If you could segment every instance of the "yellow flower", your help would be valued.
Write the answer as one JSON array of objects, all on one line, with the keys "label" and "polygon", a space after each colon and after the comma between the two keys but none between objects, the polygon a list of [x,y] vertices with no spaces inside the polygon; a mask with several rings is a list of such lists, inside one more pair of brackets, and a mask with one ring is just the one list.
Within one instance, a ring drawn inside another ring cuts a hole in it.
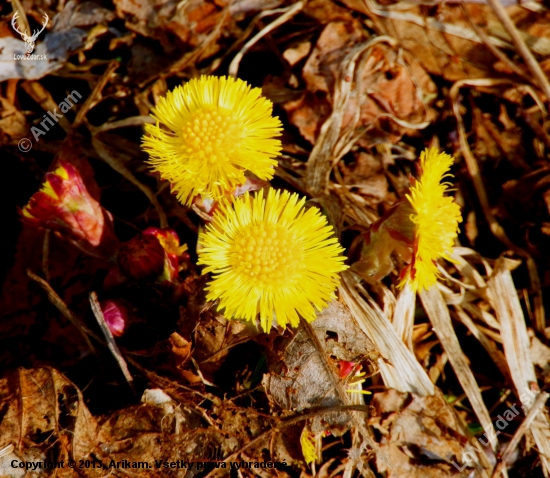
[{"label": "yellow flower", "polygon": [[144,125],[147,135],[143,139],[143,147],[150,155],[149,164],[171,183],[173,190],[181,202],[188,205],[197,194],[218,200],[226,192],[245,182],[245,171],[249,170],[260,179],[267,180],[272,178],[276,162],[275,158],[280,152],[281,142],[273,137],[280,136],[281,124],[278,118],[272,117],[272,103],[261,96],[260,88],[251,88],[242,80],[229,77],[202,76],[170,91],[166,97],[161,98],[151,115],[157,120],[157,125]]},{"label": "yellow flower", "polygon": [[411,187],[410,194],[406,196],[414,210],[410,217],[415,226],[414,237],[413,258],[400,285],[404,285],[408,280],[413,290],[427,289],[434,285],[439,275],[437,270],[436,261],[440,258],[451,260],[448,255],[451,251],[459,229],[458,225],[462,220],[459,206],[454,202],[452,197],[444,196],[450,185],[442,180],[452,175],[448,173],[454,159],[448,154],[438,152],[434,147],[423,151],[420,158],[421,176],[415,185]]},{"label": "yellow flower", "polygon": [[270,331],[273,320],[282,327],[299,325],[299,315],[308,321],[316,319],[316,312],[326,307],[328,301],[335,297],[334,291],[339,281],[338,273],[348,267],[343,264],[342,248],[333,236],[333,229],[317,208],[304,209],[305,199],[285,191],[281,193],[270,188],[266,199],[262,190],[253,197],[248,193],[235,199],[233,203],[222,202],[213,219],[199,239],[199,263],[207,266],[203,273],[213,272],[213,278],[207,287],[207,300],[220,300],[218,308],[224,311],[226,317],[254,321],[259,313],[261,327],[266,331]]},{"label": "yellow flower", "polygon": [[300,442],[303,454],[306,464],[309,464],[317,460],[317,456],[315,446],[315,436],[305,426],[300,436]]}]

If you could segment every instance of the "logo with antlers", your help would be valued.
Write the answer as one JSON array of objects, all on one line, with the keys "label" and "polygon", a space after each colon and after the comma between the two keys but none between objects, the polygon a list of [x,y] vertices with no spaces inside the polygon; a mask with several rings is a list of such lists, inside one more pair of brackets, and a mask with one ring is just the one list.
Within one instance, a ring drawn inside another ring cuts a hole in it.
[{"label": "logo with antlers", "polygon": [[40,30],[35,30],[31,36],[27,35],[26,33],[19,30],[16,23],[20,12],[16,11],[12,18],[11,24],[15,31],[19,33],[26,44],[26,54],[29,55],[34,51],[35,45],[36,40],[40,34],[45,28],[48,23],[49,18],[47,14],[44,14],[44,21]]}]

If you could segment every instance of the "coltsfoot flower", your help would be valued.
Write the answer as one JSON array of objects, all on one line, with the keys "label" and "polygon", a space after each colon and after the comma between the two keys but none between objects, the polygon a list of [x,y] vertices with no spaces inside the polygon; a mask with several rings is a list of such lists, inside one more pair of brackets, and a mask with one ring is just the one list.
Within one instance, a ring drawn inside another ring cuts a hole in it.
[{"label": "coltsfoot flower", "polygon": [[414,291],[426,289],[434,285],[439,275],[436,261],[440,258],[450,259],[449,255],[458,232],[458,225],[462,220],[459,206],[454,202],[453,198],[445,195],[450,184],[442,181],[447,177],[452,176],[448,172],[453,161],[453,157],[432,148],[424,151],[420,158],[420,177],[411,188],[409,194],[391,207],[382,218],[375,222],[363,237],[364,241],[361,260],[353,264],[352,270],[360,274],[369,276],[379,280],[389,274],[394,267],[392,258],[395,253],[408,264],[401,274],[400,288],[408,282]]},{"label": "coltsfoot flower", "polygon": [[267,180],[272,178],[276,162],[275,158],[280,152],[281,142],[273,137],[280,136],[281,124],[278,118],[272,117],[272,103],[261,96],[260,88],[252,88],[243,80],[227,77],[202,76],[170,91],[152,110],[152,115],[157,121],[157,125],[145,125],[146,135],[143,140],[143,147],[150,155],[149,164],[172,184],[172,189],[183,204],[189,205],[195,196],[200,195],[217,200],[246,181],[245,171],[250,171],[260,179]]},{"label": "coltsfoot flower", "polygon": [[288,324],[297,326],[301,317],[308,321],[314,321],[317,311],[322,310],[333,297],[339,281],[338,273],[346,269],[341,247],[333,236],[334,230],[316,207],[304,209],[305,199],[285,191],[281,193],[271,189],[265,198],[262,190],[254,196],[247,193],[231,202],[223,201],[199,239],[199,264],[206,265],[203,273],[212,273],[213,277],[207,288],[209,301],[219,300],[219,310],[223,310],[226,317],[253,321],[259,316],[261,327],[268,332],[274,320],[283,328]]},{"label": "coltsfoot flower", "polygon": [[419,180],[411,187],[410,192],[406,197],[414,211],[409,217],[414,225],[414,243],[412,260],[407,269],[401,285],[409,280],[412,290],[418,290],[427,289],[434,285],[439,275],[437,270],[436,261],[440,258],[451,260],[448,254],[452,251],[453,245],[459,229],[458,225],[462,220],[460,208],[451,197],[445,195],[450,184],[442,180],[452,175],[448,172],[453,162],[453,158],[448,154],[440,152],[433,147],[422,152],[420,159],[421,174]]}]

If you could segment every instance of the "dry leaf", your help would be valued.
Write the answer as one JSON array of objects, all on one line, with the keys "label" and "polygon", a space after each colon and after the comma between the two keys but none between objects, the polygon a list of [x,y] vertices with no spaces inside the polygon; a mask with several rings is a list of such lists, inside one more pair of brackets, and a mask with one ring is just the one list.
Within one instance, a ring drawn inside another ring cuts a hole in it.
[{"label": "dry leaf", "polygon": [[16,445],[20,459],[29,461],[44,460],[52,461],[89,459],[97,444],[97,436],[96,423],[84,403],[80,390],[54,368],[41,368],[39,369],[19,369],[7,377],[0,380],[0,408],[3,412],[0,421],[0,449],[10,444]]},{"label": "dry leaf", "polygon": [[[428,107],[435,97],[436,87],[424,70],[410,54],[399,52],[390,46],[379,42],[373,44],[366,52],[358,63],[359,83],[353,82],[356,90],[349,100],[344,113],[341,127],[344,131],[355,123],[356,135],[369,129],[369,139],[375,137],[381,140],[397,141],[402,135],[415,129],[423,128],[436,114]],[[284,105],[291,122],[298,127],[302,136],[310,142],[315,143],[320,127],[330,114],[335,86],[340,74],[342,63],[352,47],[367,39],[357,22],[332,22],[327,25],[320,36],[303,69],[303,76],[308,88],[300,100],[290,102]],[[354,81],[352,77],[344,81]],[[360,117],[356,118],[358,108]],[[367,146],[370,141],[363,141]]]},{"label": "dry leaf", "polygon": [[457,476],[457,471],[452,464],[453,460],[461,466],[463,449],[469,440],[460,432],[460,425],[448,405],[440,395],[421,397],[411,393],[399,393],[395,389],[373,395],[372,404],[377,412],[368,422],[381,433],[380,450],[385,452],[390,460],[382,460],[377,454],[377,466],[379,471],[389,478],[440,478]]},{"label": "dry leaf", "polygon": [[[281,408],[298,412],[316,407],[326,407],[343,404],[334,384],[334,375],[329,373],[327,366],[337,369],[333,359],[360,362],[375,351],[367,336],[363,333],[345,307],[336,302],[332,302],[311,325],[313,330],[321,344],[325,355],[321,357],[316,346],[304,328],[300,327],[292,338],[286,338],[277,346],[280,356],[275,355],[268,361],[269,373],[264,376],[262,383],[270,399]],[[312,431],[316,433],[328,427],[340,426],[345,428],[350,416],[343,414],[326,414],[312,426]]]}]

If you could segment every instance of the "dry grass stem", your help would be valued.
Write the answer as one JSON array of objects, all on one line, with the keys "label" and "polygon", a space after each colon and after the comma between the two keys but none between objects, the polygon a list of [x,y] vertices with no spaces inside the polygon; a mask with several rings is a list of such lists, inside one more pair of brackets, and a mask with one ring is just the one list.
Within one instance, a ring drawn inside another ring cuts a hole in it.
[{"label": "dry grass stem", "polygon": [[525,259],[528,269],[532,287],[535,294],[535,306],[536,328],[538,332],[543,332],[545,327],[545,316],[540,281],[535,263],[531,255],[521,248],[512,243],[501,226],[496,219],[492,211],[477,161],[472,152],[469,146],[466,134],[464,123],[460,112],[458,94],[462,86],[496,86],[509,83],[509,80],[480,79],[478,80],[462,80],[455,83],[452,87],[449,94],[452,104],[454,115],[457,121],[457,125],[461,150],[467,166],[469,174],[473,181],[475,190],[485,217],[493,234],[504,244],[513,251]]},{"label": "dry grass stem", "polygon": [[412,290],[408,284],[406,284],[398,295],[392,322],[394,328],[397,334],[408,347],[413,352],[413,343],[412,334],[414,323],[414,317],[416,301],[416,294]]},{"label": "dry grass stem", "polygon": [[240,62],[247,51],[262,38],[269,33],[289,20],[301,10],[304,6],[304,1],[299,1],[286,8],[281,8],[263,12],[263,16],[279,13],[284,13],[281,16],[266,26],[247,42],[235,56],[232,61],[228,69],[228,74],[236,78]]},{"label": "dry grass stem", "polygon": [[550,395],[546,392],[542,392],[537,397],[534,403],[523,421],[514,434],[513,438],[508,444],[504,452],[500,458],[494,470],[491,478],[496,478],[504,471],[508,461],[518,446],[521,440],[539,413],[543,412],[544,407]]},{"label": "dry grass stem", "polygon": [[499,0],[487,0],[496,15],[502,23],[507,32],[510,36],[514,45],[530,70],[539,86],[545,94],[547,101],[550,100],[550,85],[546,76],[542,69],[522,38],[518,30],[505,9],[502,5]]},{"label": "dry grass stem", "polygon": [[[489,430],[493,429],[493,425],[491,419],[480,392],[479,387],[469,366],[461,347],[453,327],[448,309],[437,287],[434,287],[420,292],[421,301],[432,324],[435,332],[447,354],[450,362],[470,402],[475,413],[484,429]],[[496,443],[492,443],[493,450],[496,450]]]},{"label": "dry grass stem", "polygon": [[[537,380],[533,363],[530,354],[530,342],[524,317],[511,274],[506,265],[504,260],[498,259],[496,263],[494,273],[490,280],[488,289],[490,298],[500,324],[504,351],[510,371],[511,377],[519,397],[528,411],[532,405],[530,399],[526,399],[525,391],[538,389]],[[537,415],[530,428],[539,450],[545,476],[550,476],[550,422],[545,412]]]},{"label": "dry grass stem", "polygon": [[375,303],[366,301],[358,291],[361,287],[351,273],[345,271],[342,275],[342,283],[340,289],[340,297],[357,321],[361,328],[373,342],[383,358],[377,359],[384,382],[388,388],[394,388],[401,392],[412,392],[421,396],[434,395],[435,389],[427,374],[418,362],[413,354],[397,334],[392,324]]}]

